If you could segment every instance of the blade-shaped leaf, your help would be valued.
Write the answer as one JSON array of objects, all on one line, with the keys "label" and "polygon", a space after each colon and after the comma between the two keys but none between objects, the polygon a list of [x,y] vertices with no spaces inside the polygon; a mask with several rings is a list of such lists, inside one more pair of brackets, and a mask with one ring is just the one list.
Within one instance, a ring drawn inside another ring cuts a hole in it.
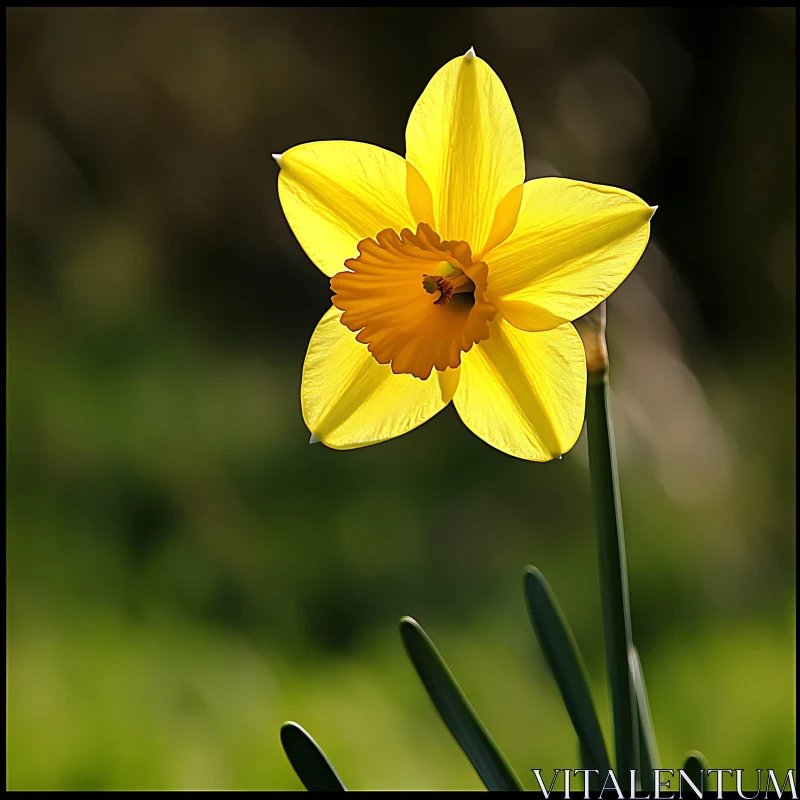
[{"label": "blade-shaped leaf", "polygon": [[608,776],[608,770],[600,770],[599,775],[594,772],[600,768],[591,765],[588,755],[584,747],[579,740],[579,758],[581,769],[588,770],[592,770],[588,776],[589,788],[590,792],[600,792],[602,786],[601,775]]},{"label": "blade-shaped leaf", "polygon": [[694,785],[701,792],[706,791],[705,782],[709,767],[705,757],[700,751],[690,751],[687,755],[684,762],[683,770]]},{"label": "blade-shaped leaf", "polygon": [[537,568],[530,566],[525,569],[524,582],[525,596],[534,631],[558,686],[563,700],[581,745],[584,768],[599,769],[604,776],[610,768],[610,762],[587,680],[585,668],[575,641],[565,617],[547,581]]},{"label": "blade-shaped leaf", "polygon": [[601,603],[606,661],[613,717],[616,767],[619,776],[627,776],[637,765],[638,738],[634,688],[629,666],[628,654],[632,643],[625,548],[613,431],[609,413],[607,372],[589,374],[586,412],[587,434],[593,502],[596,521]]},{"label": "blade-shaped leaf", "polygon": [[280,734],[282,745],[287,756],[297,775],[307,790],[312,791],[346,791],[345,787],[325,755],[310,735],[299,725],[293,722],[287,722],[282,726]]},{"label": "blade-shaped leaf", "polygon": [[630,653],[630,667],[633,680],[638,712],[639,759],[638,774],[640,778],[642,791],[646,792],[655,791],[655,778],[653,770],[660,768],[654,728],[652,722],[642,668],[637,649],[632,647]]},{"label": "blade-shaped leaf", "polygon": [[409,617],[403,617],[400,622],[400,632],[406,650],[436,709],[461,748],[467,756],[488,790],[523,791],[522,785],[464,695],[447,666],[431,641],[416,621]]}]

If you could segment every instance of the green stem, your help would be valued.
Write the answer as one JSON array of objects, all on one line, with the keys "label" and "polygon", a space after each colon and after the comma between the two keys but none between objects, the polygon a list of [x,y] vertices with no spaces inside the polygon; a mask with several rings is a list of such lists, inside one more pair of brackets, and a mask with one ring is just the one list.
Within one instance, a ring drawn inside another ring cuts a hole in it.
[{"label": "green stem", "polygon": [[629,665],[629,654],[632,644],[626,561],[613,432],[608,405],[608,371],[589,373],[587,400],[587,430],[592,491],[596,521],[602,617],[607,668],[612,707],[617,775],[622,786],[629,782],[630,770],[638,767],[637,751],[638,739],[634,686]]}]

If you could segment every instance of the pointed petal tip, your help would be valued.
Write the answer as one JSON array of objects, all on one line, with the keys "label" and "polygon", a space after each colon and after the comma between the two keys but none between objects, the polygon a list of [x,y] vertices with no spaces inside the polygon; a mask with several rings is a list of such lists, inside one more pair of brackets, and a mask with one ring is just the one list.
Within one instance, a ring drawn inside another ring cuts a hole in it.
[{"label": "pointed petal tip", "polygon": [[653,205],[655,206],[650,206],[651,215],[650,215],[652,219],[652,217],[658,209],[660,207],[657,205]]},{"label": "pointed petal tip", "polygon": [[475,52],[474,47],[470,47],[470,49],[466,52],[464,56],[464,60],[469,62],[473,60],[477,57]]},{"label": "pointed petal tip", "polygon": [[272,154],[272,158],[275,160],[279,167],[279,169],[282,165],[283,154]]},{"label": "pointed petal tip", "polygon": [[309,444],[313,444],[321,442],[320,438],[318,438],[316,434],[312,433],[310,436],[309,440]]}]

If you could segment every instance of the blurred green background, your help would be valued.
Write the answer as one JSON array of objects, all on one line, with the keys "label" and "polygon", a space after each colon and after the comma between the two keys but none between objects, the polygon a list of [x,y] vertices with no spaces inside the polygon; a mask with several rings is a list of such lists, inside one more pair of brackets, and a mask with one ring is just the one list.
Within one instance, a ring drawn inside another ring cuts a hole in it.
[{"label": "blurred green background", "polygon": [[528,789],[536,786],[529,769],[577,766],[574,734],[527,621],[521,588],[524,565],[537,564],[555,588],[584,653],[605,723],[608,716],[585,439],[560,462],[533,465],[501,455],[467,432],[451,407],[416,432],[380,446],[342,453],[308,445],[299,405],[301,367],[309,335],[328,306],[329,284],[303,254],[280,212],[272,154],[313,139],[356,139],[403,153],[406,117],[428,80],[442,64],[473,46],[501,76],[516,108],[526,146],[528,177],[560,175],[626,187],[659,207],[646,256],[608,304],[613,396],[628,547],[634,635],[641,653],[663,762],[675,768],[688,748],[702,749],[714,768],[794,768],[795,636],[795,10],[489,9],[16,9],[7,11],[8,786],[15,789],[300,789],[279,745],[279,725],[290,717],[312,731],[351,788],[480,788],[479,780],[438,719],[402,650],[396,621],[409,613],[424,625]]}]

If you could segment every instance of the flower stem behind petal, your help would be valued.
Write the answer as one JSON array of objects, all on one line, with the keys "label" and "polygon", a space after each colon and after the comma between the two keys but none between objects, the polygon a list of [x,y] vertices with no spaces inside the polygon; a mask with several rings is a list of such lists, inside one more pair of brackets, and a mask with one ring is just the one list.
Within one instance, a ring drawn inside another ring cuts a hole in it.
[{"label": "flower stem behind petal", "polygon": [[638,736],[634,686],[629,663],[632,641],[625,550],[614,441],[608,405],[608,382],[607,369],[589,373],[587,400],[587,431],[592,491],[596,521],[602,617],[606,660],[612,707],[617,775],[628,777],[637,766]]},{"label": "flower stem behind petal", "polygon": [[606,303],[604,301],[587,313],[573,322],[581,337],[586,353],[587,369],[589,374],[605,372],[608,368],[608,354],[605,335],[606,323]]}]

